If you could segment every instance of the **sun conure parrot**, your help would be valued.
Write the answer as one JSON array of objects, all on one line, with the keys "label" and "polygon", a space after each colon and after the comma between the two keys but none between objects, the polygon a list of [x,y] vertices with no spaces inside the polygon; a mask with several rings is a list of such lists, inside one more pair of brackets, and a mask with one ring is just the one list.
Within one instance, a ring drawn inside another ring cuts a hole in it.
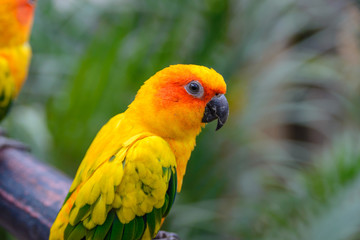
[{"label": "sun conure parrot", "polygon": [[0,7],[0,121],[4,118],[10,107],[12,102],[19,92],[27,76],[31,55],[31,49],[28,42],[33,20],[35,8],[35,0],[1,0]]},{"label": "sun conure parrot", "polygon": [[31,55],[31,49],[29,43],[24,43],[24,44],[16,46],[0,48],[0,121],[4,118],[10,107],[12,102],[19,92],[26,78],[30,61]]},{"label": "sun conure parrot", "polygon": [[35,8],[35,0],[1,0],[0,3],[0,48],[5,47],[18,46],[28,42],[33,20]]},{"label": "sun conure parrot", "polygon": [[202,66],[192,65],[174,65],[160,71],[145,82],[138,92],[134,100],[125,112],[117,115],[104,125],[95,138],[81,163],[66,199],[50,231],[50,240],[107,239],[116,240],[150,239],[155,237],[170,209],[173,204],[176,192],[180,192],[187,163],[194,148],[196,137],[208,121],[218,120],[217,129],[221,128],[227,119],[228,115],[228,103],[225,97],[226,87],[223,77],[214,70]]}]

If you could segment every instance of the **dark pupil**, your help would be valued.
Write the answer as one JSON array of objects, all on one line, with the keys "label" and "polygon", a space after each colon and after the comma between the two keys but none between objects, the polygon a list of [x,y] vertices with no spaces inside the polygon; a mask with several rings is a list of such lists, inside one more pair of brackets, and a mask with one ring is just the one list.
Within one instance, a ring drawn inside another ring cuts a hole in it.
[{"label": "dark pupil", "polygon": [[199,87],[198,84],[194,83],[190,83],[189,87],[192,92],[198,92],[199,91]]}]

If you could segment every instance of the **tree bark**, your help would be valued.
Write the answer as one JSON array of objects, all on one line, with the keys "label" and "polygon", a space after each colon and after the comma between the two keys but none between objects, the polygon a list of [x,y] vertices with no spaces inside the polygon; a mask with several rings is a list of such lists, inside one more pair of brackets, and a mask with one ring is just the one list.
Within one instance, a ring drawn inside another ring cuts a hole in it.
[{"label": "tree bark", "polygon": [[71,180],[61,173],[53,168],[46,165],[35,159],[31,154],[26,151],[9,147],[5,147],[0,150],[0,225],[19,239],[36,240],[43,240],[48,239],[50,228],[54,220],[71,185]]}]

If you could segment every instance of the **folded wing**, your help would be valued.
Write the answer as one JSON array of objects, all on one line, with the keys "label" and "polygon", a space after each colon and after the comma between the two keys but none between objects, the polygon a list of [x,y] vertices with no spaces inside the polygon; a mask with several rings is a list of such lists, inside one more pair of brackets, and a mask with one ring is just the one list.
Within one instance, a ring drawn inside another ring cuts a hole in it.
[{"label": "folded wing", "polygon": [[[161,225],[162,220],[168,213],[174,201],[177,186],[176,179],[176,163],[174,155],[167,142],[159,137],[148,134],[140,134],[126,141],[120,149],[108,159],[100,164],[96,168],[86,180],[80,183],[69,195],[61,211],[68,213],[64,218],[62,224],[54,225],[52,231],[60,234],[51,234],[54,239],[62,239],[61,235],[66,239],[149,239],[155,236]],[[61,212],[58,217],[62,216]]]}]

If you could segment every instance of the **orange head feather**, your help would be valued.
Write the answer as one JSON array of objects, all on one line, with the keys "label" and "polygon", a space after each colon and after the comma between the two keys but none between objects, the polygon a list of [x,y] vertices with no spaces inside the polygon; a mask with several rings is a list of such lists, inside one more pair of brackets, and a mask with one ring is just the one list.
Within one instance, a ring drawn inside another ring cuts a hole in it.
[{"label": "orange head feather", "polygon": [[35,0],[1,0],[0,7],[0,48],[23,44],[29,40],[30,31],[32,26],[35,8]]},{"label": "orange head feather", "polygon": [[130,105],[128,109],[125,113],[129,119],[135,120],[137,126],[141,125],[143,130],[157,135],[165,139],[169,144],[175,155],[177,163],[178,185],[178,191],[180,191],[182,184],[182,180],[186,170],[187,162],[195,145],[195,138],[200,132],[205,123],[218,119],[218,130],[225,122],[228,115],[228,104],[224,95],[226,91],[226,85],[222,76],[212,69],[206,67],[194,65],[174,65],[160,71],[145,82],[138,92],[135,99]]},{"label": "orange head feather", "polygon": [[[160,71],[146,81],[139,91],[134,101],[129,107],[128,112],[136,113],[138,119],[146,126],[147,130],[166,138],[184,138],[196,136],[204,125],[202,121],[206,105],[214,96],[226,93],[226,85],[222,76],[212,69],[206,67],[195,65],[182,65],[173,65]],[[189,84],[192,82],[199,84],[201,93],[197,95],[189,93]]]}]

